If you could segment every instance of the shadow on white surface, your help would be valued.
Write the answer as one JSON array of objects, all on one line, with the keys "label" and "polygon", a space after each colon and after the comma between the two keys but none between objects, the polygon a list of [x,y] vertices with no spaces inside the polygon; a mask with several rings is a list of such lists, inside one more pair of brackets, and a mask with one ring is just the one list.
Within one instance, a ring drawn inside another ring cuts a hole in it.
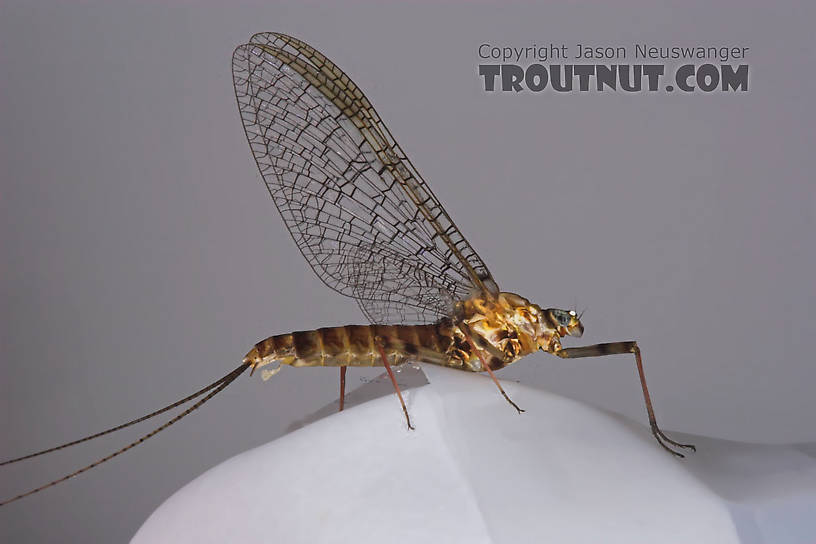
[{"label": "shadow on white surface", "polygon": [[[511,382],[502,385],[527,412],[519,416],[498,394],[493,384],[482,376],[434,367],[424,368],[431,384],[407,370],[399,378],[410,389],[405,398],[417,431],[407,431],[398,402],[390,394],[323,418],[279,439],[228,460],[187,484],[153,513],[133,538],[133,543],[188,542],[358,542],[520,543],[524,542],[593,543],[796,543],[813,542],[816,529],[816,462],[813,445],[777,446],[745,444],[689,435],[679,436],[698,445],[698,452],[681,461],[662,451],[644,426],[574,401]],[[350,404],[382,394],[384,385],[376,382],[365,385],[351,394]]]}]

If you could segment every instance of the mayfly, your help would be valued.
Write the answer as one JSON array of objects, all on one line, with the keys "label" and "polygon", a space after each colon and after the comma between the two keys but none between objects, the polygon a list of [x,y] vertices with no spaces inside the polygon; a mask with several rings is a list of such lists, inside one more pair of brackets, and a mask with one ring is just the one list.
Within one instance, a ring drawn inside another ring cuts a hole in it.
[{"label": "mayfly", "polygon": [[561,347],[563,337],[580,337],[585,329],[575,310],[545,309],[516,294],[500,291],[488,268],[462,234],[396,141],[360,88],[328,58],[304,42],[280,33],[261,33],[234,51],[232,62],[234,89],[247,140],[264,182],[293,239],[316,274],[330,288],[355,300],[371,324],[316,329],[272,336],[254,345],[235,370],[192,395],[140,418],[78,440],[1,463],[7,465],[106,435],[198,399],[181,413],[131,444],[66,476],[0,503],[6,504],[65,481],[131,449],[196,410],[249,369],[267,379],[284,365],[340,367],[340,410],[343,406],[346,368],[350,366],[384,367],[393,385],[409,428],[414,428],[392,368],[408,361],[435,364],[472,372],[487,372],[507,401],[520,413],[493,373],[538,350],[566,359],[632,353],[636,364],[652,434],[666,451],[683,458],[678,449],[695,449],[670,439],[658,428],[644,375],[640,349],[634,340],[577,347]]}]

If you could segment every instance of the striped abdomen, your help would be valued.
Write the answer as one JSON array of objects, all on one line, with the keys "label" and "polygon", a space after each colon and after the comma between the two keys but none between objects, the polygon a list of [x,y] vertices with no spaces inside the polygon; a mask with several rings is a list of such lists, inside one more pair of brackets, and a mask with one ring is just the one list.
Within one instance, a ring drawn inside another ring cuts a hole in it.
[{"label": "striped abdomen", "polygon": [[256,368],[273,362],[295,366],[384,366],[378,344],[382,346],[390,365],[398,365],[408,360],[452,366],[462,366],[461,359],[456,358],[451,349],[454,345],[454,329],[447,320],[436,324],[387,326],[383,325],[352,325],[319,329],[272,336],[258,343],[247,355],[244,360],[252,363]]}]

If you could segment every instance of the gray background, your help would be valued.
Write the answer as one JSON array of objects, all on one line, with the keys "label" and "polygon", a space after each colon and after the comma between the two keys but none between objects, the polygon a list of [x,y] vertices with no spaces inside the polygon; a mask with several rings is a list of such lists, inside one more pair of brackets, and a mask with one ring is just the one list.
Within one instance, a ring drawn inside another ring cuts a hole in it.
[{"label": "gray background", "polygon": [[[228,372],[255,342],[273,333],[363,320],[356,305],[323,287],[297,252],[261,183],[244,138],[232,94],[230,51],[257,31],[278,30],[303,38],[326,53],[357,80],[502,286],[547,306],[588,306],[586,342],[639,339],[658,415],[665,428],[737,440],[771,442],[816,441],[816,368],[811,341],[816,331],[814,142],[812,6],[734,2],[716,10],[687,2],[628,8],[581,3],[534,8],[519,4],[377,6],[358,2],[342,7],[269,3],[201,5],[3,2],[0,11],[0,230],[2,285],[0,458],[20,455],[119,423],[174,400]],[[267,383],[244,377],[197,414],[158,438],[97,470],[0,510],[0,541],[124,541],[171,492],[219,461],[280,436],[288,425],[337,398],[336,370],[286,370]],[[477,47],[482,42],[523,44],[566,43],[750,46],[751,91],[743,94],[484,94],[476,74]],[[645,420],[633,363],[626,357],[564,361],[542,355],[529,357],[500,374]],[[117,448],[137,432],[2,469],[0,479],[3,498],[36,486]],[[356,370],[349,376],[353,385],[375,374]],[[402,422],[395,402],[394,425]]]}]

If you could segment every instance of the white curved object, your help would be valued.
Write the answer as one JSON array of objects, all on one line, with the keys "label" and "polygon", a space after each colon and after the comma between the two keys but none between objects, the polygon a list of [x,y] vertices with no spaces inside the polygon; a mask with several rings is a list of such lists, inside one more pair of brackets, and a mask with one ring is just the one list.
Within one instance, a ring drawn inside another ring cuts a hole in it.
[{"label": "white curved object", "polygon": [[398,403],[391,394],[326,418],[220,464],[179,490],[151,515],[131,541],[135,543],[279,542],[284,543],[519,543],[530,542],[585,543],[775,543],[812,542],[816,533],[816,460],[804,450],[788,446],[760,446],[693,437],[700,451],[681,461],[660,449],[645,427],[574,401],[514,383],[502,383],[509,395],[528,411],[520,416],[500,396],[488,378],[440,368],[427,369],[431,384],[406,392],[406,399],[416,431],[407,431]]}]

